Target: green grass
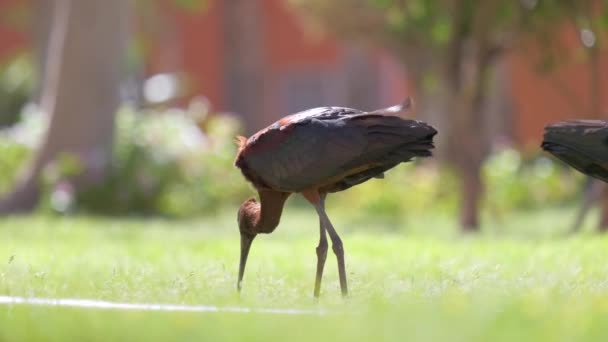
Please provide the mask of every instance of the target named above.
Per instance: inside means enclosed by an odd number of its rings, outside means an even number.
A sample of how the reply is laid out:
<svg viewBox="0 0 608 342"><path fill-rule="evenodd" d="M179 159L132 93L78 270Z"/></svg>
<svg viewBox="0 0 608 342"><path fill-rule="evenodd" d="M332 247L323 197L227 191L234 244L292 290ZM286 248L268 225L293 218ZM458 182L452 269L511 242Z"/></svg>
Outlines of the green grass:
<svg viewBox="0 0 608 342"><path fill-rule="evenodd" d="M316 302L312 295L318 227L314 211L288 208L283 221L275 233L256 239L252 248L242 295L236 296L235 286L239 241L234 212L222 214L215 218L186 221L151 219L50 218L44 217L5 218L0 224L0 295L64 298L83 298L127 302L143 302L272 308L324 309L333 313L325 316L296 316L261 314L155 312L21 306L0 306L0 341L43 340L200 340L307 341L319 340L472 341L595 341L608 339L608 238L587 232L575 237L564 237L562 233L572 218L574 209L557 209L517 214L497 221L487 216L485 233L479 236L460 236L450 218L439 215L411 216L402 223L354 219L360 215L334 217L334 224L344 239L351 296L345 300L340 298L335 259L329 254L321 299Z"/></svg>

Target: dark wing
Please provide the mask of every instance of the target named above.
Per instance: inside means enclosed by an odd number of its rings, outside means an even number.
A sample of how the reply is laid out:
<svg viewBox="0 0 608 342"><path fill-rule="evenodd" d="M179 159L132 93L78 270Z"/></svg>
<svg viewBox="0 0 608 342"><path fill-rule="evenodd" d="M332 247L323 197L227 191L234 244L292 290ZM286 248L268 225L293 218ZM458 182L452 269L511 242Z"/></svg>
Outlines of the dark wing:
<svg viewBox="0 0 608 342"><path fill-rule="evenodd" d="M541 146L545 150L551 153L561 160L583 173L602 180L608 182L608 123L604 121L594 120L580 120L576 121L566 121L546 126L543 142Z"/></svg>
<svg viewBox="0 0 608 342"><path fill-rule="evenodd" d="M284 125L273 125L248 146L245 156L246 166L253 171L269 186L278 190L298 192L312 187L318 187L334 183L349 177L351 184L346 184L343 188L357 184L372 177L379 176L383 171L415 156L428 156L432 147L432 137L436 132L433 128L421 122L378 114L369 114L342 108L328 108L327 115L302 116ZM338 115L334 112L342 110L342 114Z"/></svg>

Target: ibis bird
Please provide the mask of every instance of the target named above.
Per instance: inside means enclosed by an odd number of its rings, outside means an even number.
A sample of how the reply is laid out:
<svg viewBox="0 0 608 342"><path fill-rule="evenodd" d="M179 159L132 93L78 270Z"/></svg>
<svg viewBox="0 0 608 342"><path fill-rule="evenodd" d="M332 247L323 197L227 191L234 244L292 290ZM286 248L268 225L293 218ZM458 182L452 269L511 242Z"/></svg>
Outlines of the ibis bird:
<svg viewBox="0 0 608 342"><path fill-rule="evenodd" d="M597 120L573 120L569 121L564 121L545 126L544 138L541 147L559 159L585 174L608 183L608 122Z"/></svg>
<svg viewBox="0 0 608 342"><path fill-rule="evenodd" d="M238 152L234 164L259 193L259 201L251 197L241 205L238 212L238 222L241 239L240 261L237 286L239 293L251 244L257 234L271 234L279 223L285 202L292 193L299 193L314 206L320 220L320 239L316 249L317 261L314 296L319 297L322 276L328 249L326 231L332 242L332 248L337 259L341 291L344 296L348 293L345 267L343 243L324 210L326 194L342 191L373 178L382 178L384 172L415 157L429 157L433 148L433 138L437 131L426 123L401 117L413 104L409 97L402 104L370 112L340 107L323 107L306 110L283 118L248 138L237 136Z"/></svg>

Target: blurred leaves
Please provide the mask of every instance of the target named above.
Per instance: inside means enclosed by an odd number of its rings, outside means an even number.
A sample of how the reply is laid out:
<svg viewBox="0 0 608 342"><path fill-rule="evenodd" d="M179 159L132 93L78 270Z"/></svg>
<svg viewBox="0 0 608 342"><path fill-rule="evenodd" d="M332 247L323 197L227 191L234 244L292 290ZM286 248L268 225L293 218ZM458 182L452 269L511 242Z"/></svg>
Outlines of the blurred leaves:
<svg viewBox="0 0 608 342"><path fill-rule="evenodd" d="M350 189L347 194L340 194L332 198L329 204L335 210L358 221L369 219L382 221L398 225L421 213L434 213L438 215L452 215L456 212L459 200L459 182L454 172L449 168L441 168L433 162L426 161L422 163L412 163L399 166L388 172L383 180L371 180L357 187ZM571 203L579 198L581 186L585 177L560 163L542 154L526 156L514 149L508 148L494 152L485 162L482 170L486 190L482 207L495 218L499 219L513 212L523 210L539 209L549 206L559 206Z"/></svg>
<svg viewBox="0 0 608 342"><path fill-rule="evenodd" d="M233 117L216 115L207 116L202 130L192 116L201 117L197 106L192 106L193 113L178 109L136 111L130 107L124 107L118 112L113 163L105 181L82 192L71 194L74 198L74 209L89 212L111 214L155 214L181 216L209 213L226 204L236 204L250 194L249 187L233 164L236 147L233 142L234 136L241 131L240 122ZM32 157L46 130L46 116L31 107L23 114L24 120L0 131L0 190L7 191L26 162ZM78 160L70 155L64 155L44 169L43 175L46 191L44 209L58 210L51 202L58 193L66 194L71 177L83 171Z"/></svg>
<svg viewBox="0 0 608 342"><path fill-rule="evenodd" d="M138 111L124 106L118 115L114 163L107 181L83 193L74 194L66 179L81 171L78 161L67 155L50 166L44 173L48 199L42 209L56 211L73 210L111 214L155 214L184 217L215 213L224 207L236 208L245 199L255 193L233 164L236 148L233 139L240 132L241 123L236 117L224 115L208 115L201 124L197 124L188 111L174 109ZM400 165L387 173L385 179L373 179L344 193L334 194L329 202L331 209L355 220L373 219L392 224L401 223L422 212L450 215L457 210L459 187L458 179L450 169L441 167L431 160ZM512 148L494 152L484 165L483 172L487 187L484 207L494 214L503 215L515 210L539 208L545 206L560 205L577 199L583 176L543 155L526 157ZM38 143L44 135L44 116L30 109L19 124L0 131L0 190L7 191L22 167L33 154ZM301 203L296 200L291 205Z"/></svg>
<svg viewBox="0 0 608 342"><path fill-rule="evenodd" d="M504 149L491 155L483 166L483 174L488 191L487 192L486 205L494 214L505 214L517 209L538 209L550 203L554 205L561 205L573 200L577 194L585 177L573 171L544 155L536 155L526 159L519 151L512 149Z"/></svg>
<svg viewBox="0 0 608 342"><path fill-rule="evenodd" d="M10 190L14 183L20 170L31 155L31 151L28 147L10 140L7 140L5 136L0 136L0 192L4 193Z"/></svg>
<svg viewBox="0 0 608 342"><path fill-rule="evenodd" d="M605 3L591 0L570 0L548 1L527 0L513 1L491 0L484 1L476 0L336 0L329 2L321 0L287 0L309 21L331 33L347 39L364 39L385 47L394 52L414 71L424 75L449 62L452 57L448 52L451 47L449 43L463 38L492 50L499 51L514 47L518 43L533 39L539 42L541 49L550 48L545 52L554 52L553 48L561 39L564 26L570 23L576 23L578 30L594 28L593 32L599 42L605 34L599 27L608 27L608 7ZM337 17L336 13L343 13Z"/></svg>
<svg viewBox="0 0 608 342"><path fill-rule="evenodd" d="M26 54L21 54L11 59L4 64L0 65L0 126L4 126L12 124L16 122L22 107L27 101L33 88L34 77L32 64L30 59Z"/></svg>
<svg viewBox="0 0 608 342"><path fill-rule="evenodd" d="M207 134L203 133L188 112L176 109L138 112L130 108L124 108L119 112L115 150L115 160L110 177L107 182L82 194L78 200L78 204L81 208L91 211L115 214L141 213L146 214L160 214L174 216L194 215L212 211L226 200L222 197L232 194L223 190L215 191L214 183L229 171L236 174L231 164L232 160L222 162L214 157L219 153L226 157L234 154L236 150L232 140L240 128L237 124L217 134L213 130ZM228 117L214 116L208 119L211 125L217 121L230 121ZM230 151L226 150L226 144L230 143ZM246 184L241 184L240 189L246 189ZM221 173L214 170L221 167ZM238 185L232 189L239 189Z"/></svg>
<svg viewBox="0 0 608 342"><path fill-rule="evenodd" d="M203 11L207 9L210 0L173 0L176 6L179 8L190 11Z"/></svg>

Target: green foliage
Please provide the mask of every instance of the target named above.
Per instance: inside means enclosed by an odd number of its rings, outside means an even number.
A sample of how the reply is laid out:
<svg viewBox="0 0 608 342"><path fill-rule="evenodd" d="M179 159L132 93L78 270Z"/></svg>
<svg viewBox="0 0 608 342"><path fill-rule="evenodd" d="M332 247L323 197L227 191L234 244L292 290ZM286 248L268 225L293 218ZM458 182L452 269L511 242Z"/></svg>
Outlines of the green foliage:
<svg viewBox="0 0 608 342"><path fill-rule="evenodd" d="M0 192L5 192L9 190L11 186L15 183L18 172L30 155L30 149L23 145L14 142L3 137L0 137Z"/></svg>
<svg viewBox="0 0 608 342"><path fill-rule="evenodd" d="M453 31L452 23L449 6L436 0L429 1L409 1L405 2L393 1L382 1L378 4L380 8L386 11L387 27L389 32L396 36L403 37L411 41L423 42L428 45L435 45L443 46L448 43Z"/></svg>
<svg viewBox="0 0 608 342"><path fill-rule="evenodd" d="M43 135L46 126L44 118L38 113L28 108L23 111L20 122L10 127L0 128L0 193L4 193L10 190L17 180L19 173L26 165L27 161L31 159L34 150L37 146Z"/></svg>
<svg viewBox="0 0 608 342"><path fill-rule="evenodd" d="M585 0L564 0L546 1L528 0L514 1L492 0L410 0L406 1L388 0L288 0L307 20L335 36L353 40L365 40L384 47L393 52L405 64L415 80L423 80L430 74L444 82L449 78L450 69L462 70L458 63L463 61L468 49L480 54L479 60L491 56L495 56L534 40L538 43L540 60L544 69L555 63L555 59L564 59L563 28L573 23L576 31L587 29L592 31L595 38L596 45L604 41L608 25L608 7L603 1ZM421 90L426 90L422 84L418 84ZM441 75L447 71L449 75Z"/></svg>
<svg viewBox="0 0 608 342"><path fill-rule="evenodd" d="M241 202L255 193L233 164L236 151L234 137L240 132L241 122L233 116L211 115L206 119L202 129L191 119L189 112L175 109L139 111L125 107L118 113L113 163L106 181L77 195L66 180L82 171L82 166L70 156L63 156L45 169L43 175L47 193L44 209L62 212L77 210L110 214L155 214L184 217L213 213L225 207L236 208ZM440 167L433 159L403 164L386 173L385 179L373 179L359 186L331 196L328 203L332 211L343 213L355 220L380 220L394 226L409 221L419 213L438 213L444 216L455 214L460 200L458 178L449 168ZM511 148L495 152L484 164L483 173L486 184L484 207L486 211L502 217L520 209L539 209L547 205L563 205L578 198L584 177L543 154L528 157ZM28 109L19 124L0 132L0 189L6 192L43 137L45 124L43 115ZM304 204L301 199L290 201L292 207Z"/></svg>
<svg viewBox="0 0 608 342"><path fill-rule="evenodd" d="M179 183L174 182L162 199L162 206L171 214L181 216L189 216L204 213L216 212L221 208L226 206L235 207L247 198L253 195L253 191L233 164L236 153L235 137L241 128L241 122L234 117L228 116L216 116L210 118L206 124L205 131L209 140L207 148L202 151L183 161L183 182Z"/></svg>
<svg viewBox="0 0 608 342"><path fill-rule="evenodd" d="M208 120L204 134L186 113L175 110L163 112L137 113L130 110L124 110L119 113L115 157L108 180L100 186L92 188L80 195L77 201L79 208L89 211L126 214L130 213L159 214L175 216L188 216L212 212L222 205L235 204L235 198L243 199L248 191L246 183L240 179L240 175L232 164L236 149L233 139L240 129L240 123L233 118L225 116L211 116Z"/></svg>
<svg viewBox="0 0 608 342"><path fill-rule="evenodd" d="M351 189L346 193L337 195L328 202L333 209L352 216L354 220L380 220L395 224L406 222L419 213L434 213L440 215L455 215L460 199L458 177L448 168L440 168L433 162L417 165L413 163L399 166L387 173L384 180L371 180L366 183ZM503 218L519 210L541 209L549 205L557 206L569 204L578 199L585 177L544 154L527 157L512 149L504 149L493 154L485 161L482 172L486 184L483 203L484 210L495 217Z"/></svg>
<svg viewBox="0 0 608 342"><path fill-rule="evenodd" d="M232 163L237 149L233 141L240 129L240 121L228 116L209 116L203 132L186 112L175 109L139 112L125 106L118 114L113 161L105 181L82 192L75 193L69 179L84 171L79 161L70 155L63 155L45 168L42 176L46 191L44 209L65 212L73 209L106 214L155 214L185 216L212 212L219 207L227 204L234 205L251 193L247 184ZM28 110L23 115L24 119L16 125L0 131L0 189L6 191L13 183L19 172L42 140L46 126L45 117L36 111Z"/></svg>
<svg viewBox="0 0 608 342"><path fill-rule="evenodd" d="M180 164L185 155L192 152L193 148L201 147L200 141L192 141L190 147L185 139L191 138L191 134L195 134L192 139L202 138L202 134L198 130L195 124L181 113L172 114L168 113L138 113L126 107L117 114L117 126L114 161L110 169L110 173L105 182L78 194L77 202L79 208L89 211L116 214L139 213L143 214L162 213L159 202L171 182L181 182Z"/></svg>
<svg viewBox="0 0 608 342"><path fill-rule="evenodd" d="M211 0L173 0L176 6L179 8L190 11L204 11L209 5L209 1Z"/></svg>
<svg viewBox="0 0 608 342"><path fill-rule="evenodd" d="M518 151L511 149L505 149L490 156L484 165L483 173L487 190L486 206L495 214L504 214L519 209L540 209L548 204L555 205L562 205L572 201L578 195L585 177L581 174L570 169L544 155L539 155L526 159Z"/></svg>
<svg viewBox="0 0 608 342"><path fill-rule="evenodd" d="M240 130L240 122L235 117L216 115L208 117L202 132L186 112L175 110L138 112L124 107L118 114L114 160L107 181L82 193L73 194L64 181L82 170L77 161L65 155L44 170L44 183L47 187L47 201L44 208L62 212L74 209L107 214L158 214L182 217L213 213L224 207L234 208L255 193L233 165L236 148L233 140ZM349 214L353 220L382 220L388 223L403 223L422 211L454 215L459 203L457 177L447 168L441 168L430 159L423 162L403 164L386 173L385 179L373 179L346 192L332 195L328 203L335 211ZM485 195L485 209L494 214L507 215L515 210L540 208L546 205L562 205L578 198L583 176L544 155L526 157L511 148L494 153L484 164L483 173L487 185ZM45 122L39 114L26 112L19 124L0 133L0 189L6 191L43 136ZM63 196L75 196L69 206L64 203ZM303 204L300 200L294 200L291 205ZM59 199L59 204L53 204L53 198Z"/></svg>
<svg viewBox="0 0 608 342"><path fill-rule="evenodd" d="M0 66L0 126L7 126L15 123L18 119L18 115L30 96L33 89L34 76L33 75L33 68L29 57L25 55L18 55Z"/></svg>
<svg viewBox="0 0 608 342"><path fill-rule="evenodd" d="M346 192L335 195L329 201L330 209L349 215L355 220L380 220L394 225L407 221L412 217L422 212L432 212L440 214L451 214L455 212L457 201L457 186L455 177L447 170L438 168L435 163L423 163L419 165L412 163L399 166L387 172L384 179L373 179L361 185L350 189Z"/></svg>

